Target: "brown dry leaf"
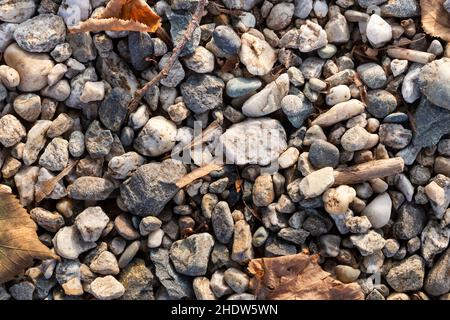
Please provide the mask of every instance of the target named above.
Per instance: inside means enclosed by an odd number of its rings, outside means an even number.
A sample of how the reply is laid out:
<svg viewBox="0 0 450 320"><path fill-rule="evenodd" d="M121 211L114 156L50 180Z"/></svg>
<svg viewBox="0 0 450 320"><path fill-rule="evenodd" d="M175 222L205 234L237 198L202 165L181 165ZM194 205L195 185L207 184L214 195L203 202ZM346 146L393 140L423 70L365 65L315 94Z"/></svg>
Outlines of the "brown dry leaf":
<svg viewBox="0 0 450 320"><path fill-rule="evenodd" d="M248 270L254 275L250 282L250 286L259 299L266 300L364 300L364 295L359 285L356 283L345 284L331 277L331 274L323 270L318 264L315 256L310 256L304 253L300 253L295 255L291 255L273 258L266 258L254 259L249 262Z"/></svg>
<svg viewBox="0 0 450 320"><path fill-rule="evenodd" d="M36 233L36 226L25 209L20 204L18 200L13 194L5 192L3 188L0 191L0 284L10 280L32 264L34 259L60 259L50 249L40 242Z"/></svg>
<svg viewBox="0 0 450 320"><path fill-rule="evenodd" d="M214 163L210 163L210 164L205 165L194 170L187 174L183 177L177 181L176 185L178 186L176 187L182 188L195 180L207 175L211 172L214 171L219 170L224 166L219 164Z"/></svg>
<svg viewBox="0 0 450 320"><path fill-rule="evenodd" d="M52 193L56 186L59 181L69 174L78 162L79 161L74 161L62 170L59 174L54 177L50 179L36 184L35 189L35 200L36 204L42 201L44 198Z"/></svg>
<svg viewBox="0 0 450 320"><path fill-rule="evenodd" d="M106 7L97 17L81 22L77 25L69 28L69 32L105 31L120 31L155 32L161 25L161 19L148 5L145 0L111 0Z"/></svg>
<svg viewBox="0 0 450 320"><path fill-rule="evenodd" d="M443 4L445 0L422 0L420 1L422 20L422 24L424 31L432 36L441 38L446 41L450 41L450 14L444 9Z"/></svg>

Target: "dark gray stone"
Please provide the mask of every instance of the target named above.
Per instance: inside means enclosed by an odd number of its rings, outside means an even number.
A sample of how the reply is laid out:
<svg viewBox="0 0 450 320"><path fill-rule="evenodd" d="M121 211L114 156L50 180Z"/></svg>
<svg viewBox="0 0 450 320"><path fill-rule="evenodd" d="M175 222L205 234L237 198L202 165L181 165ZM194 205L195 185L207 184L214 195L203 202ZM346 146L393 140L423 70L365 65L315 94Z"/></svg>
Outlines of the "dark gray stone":
<svg viewBox="0 0 450 320"><path fill-rule="evenodd" d="M418 106L413 116L416 128L412 142L416 147L427 147L436 145L442 136L450 132L450 111L432 104L429 100L423 97Z"/></svg>
<svg viewBox="0 0 450 320"><path fill-rule="evenodd" d="M167 204L179 190L175 183L186 174L186 169L182 163L171 159L167 159L160 163L149 163L138 168L134 173L129 180L125 181L120 190L121 197L129 212L140 216L158 215Z"/></svg>
<svg viewBox="0 0 450 320"><path fill-rule="evenodd" d="M380 142L386 146L395 149L402 149L406 147L410 142L412 138L412 131L408 129L405 129L402 125L393 123L389 123L380 125L379 132Z"/></svg>
<svg viewBox="0 0 450 320"><path fill-rule="evenodd" d="M150 250L150 258L153 263L155 267L155 274L158 279L162 285L167 291L171 299L175 299L192 298L194 295L192 287L192 282L190 278L181 274L177 273L172 264L169 258L169 251L165 249L160 248L156 249Z"/></svg>
<svg viewBox="0 0 450 320"><path fill-rule="evenodd" d="M228 203L224 201L220 201L214 208L211 217L211 221L215 236L219 242L226 244L230 242L233 235L234 229L234 223Z"/></svg>
<svg viewBox="0 0 450 320"><path fill-rule="evenodd" d="M112 87L120 87L132 94L136 91L139 86L137 79L132 70L128 66L123 59L122 59L115 53L111 51L108 55L102 56L97 59L97 69L102 79L107 81Z"/></svg>
<svg viewBox="0 0 450 320"><path fill-rule="evenodd" d="M112 131L119 131L126 118L128 110L128 105L132 98L132 97L127 91L119 87L115 87L117 88L112 89L106 97L102 102L99 108L99 117L104 126Z"/></svg>
<svg viewBox="0 0 450 320"><path fill-rule="evenodd" d="M89 154L93 158L98 158L106 156L110 152L113 141L113 137L110 130L106 130L101 128L100 123L95 119L90 125L85 135L85 142L86 148Z"/></svg>
<svg viewBox="0 0 450 320"><path fill-rule="evenodd" d="M166 13L168 19L170 23L170 33L173 40L175 46L183 39L185 30L192 19L192 14L188 12L184 11L177 11L173 10ZM186 56L194 53L195 49L199 45L201 36L201 31L200 27L195 29L190 40L186 44L180 54L180 57Z"/></svg>
<svg viewBox="0 0 450 320"><path fill-rule="evenodd" d="M394 95L393 95L387 91L383 90L374 90L367 93L367 111L371 113L374 117L379 118L383 118L394 111L397 105L397 101Z"/></svg>
<svg viewBox="0 0 450 320"><path fill-rule="evenodd" d="M221 25L216 27L212 35L214 40L214 44L225 53L230 55L234 55L238 54L241 44L240 38L232 28L226 25Z"/></svg>
<svg viewBox="0 0 450 320"><path fill-rule="evenodd" d="M339 151L337 147L330 143L323 140L314 140L310 147L309 152L309 160L314 167L319 169L326 167L331 167L335 168L339 163Z"/></svg>
<svg viewBox="0 0 450 320"><path fill-rule="evenodd" d="M394 232L397 237L402 240L408 240L420 234L425 226L426 218L425 212L422 208L411 203L407 202L408 203L403 204L398 211L398 215L393 227Z"/></svg>
<svg viewBox="0 0 450 320"><path fill-rule="evenodd" d="M195 113L202 113L216 108L222 105L223 90L225 86L224 82L220 79L214 76L199 74L193 74L185 82L181 84L181 91L185 103L188 108Z"/></svg>
<svg viewBox="0 0 450 320"><path fill-rule="evenodd" d="M71 33L67 34L67 40L72 50L72 57L79 61L79 62L84 63L94 60L96 58L97 54L92 38L89 32L83 33Z"/></svg>
<svg viewBox="0 0 450 320"><path fill-rule="evenodd" d="M128 46L130 54L131 63L134 69L141 71L147 68L151 65L150 61L145 60L152 55L154 51L154 47L153 42L149 34L144 32L130 32L128 36Z"/></svg>

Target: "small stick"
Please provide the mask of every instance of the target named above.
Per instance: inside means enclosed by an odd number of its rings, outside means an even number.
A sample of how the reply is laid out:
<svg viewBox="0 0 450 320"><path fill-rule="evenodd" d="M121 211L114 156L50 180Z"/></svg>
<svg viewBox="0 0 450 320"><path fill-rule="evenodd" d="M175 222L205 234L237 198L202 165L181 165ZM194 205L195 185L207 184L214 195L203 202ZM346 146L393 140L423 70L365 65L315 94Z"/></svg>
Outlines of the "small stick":
<svg viewBox="0 0 450 320"><path fill-rule="evenodd" d="M352 167L334 170L335 186L342 185L351 185L356 184L370 180L376 178L381 178L394 175L403 171L404 167L404 160L400 157L371 161L353 166Z"/></svg>
<svg viewBox="0 0 450 320"><path fill-rule="evenodd" d="M207 0L199 0L199 2L196 10L183 35L182 39L173 50L172 54L167 62L161 71L141 88L137 90L134 97L128 106L128 113L135 111L140 101L144 95L148 90L159 82L162 78L167 76L176 60L188 41L191 39L193 33L198 26L203 15L204 10Z"/></svg>
<svg viewBox="0 0 450 320"><path fill-rule="evenodd" d="M387 50L388 57L406 60L419 63L424 64L428 63L436 59L435 55L431 53L415 50L403 48L391 48Z"/></svg>
<svg viewBox="0 0 450 320"><path fill-rule="evenodd" d="M198 168L192 171L184 176L175 183L178 188L182 188L192 182L196 180L209 174L210 172L219 170L223 168L223 165L212 162L208 164Z"/></svg>

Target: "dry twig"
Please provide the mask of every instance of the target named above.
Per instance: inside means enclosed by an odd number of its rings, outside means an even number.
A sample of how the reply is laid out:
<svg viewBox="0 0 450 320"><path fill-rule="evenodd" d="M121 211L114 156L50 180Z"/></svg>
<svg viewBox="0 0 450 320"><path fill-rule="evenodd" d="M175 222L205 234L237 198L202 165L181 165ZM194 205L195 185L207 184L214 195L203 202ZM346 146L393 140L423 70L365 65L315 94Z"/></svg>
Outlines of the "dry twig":
<svg viewBox="0 0 450 320"><path fill-rule="evenodd" d="M199 0L197 8L190 22L183 35L182 39L173 50L172 54L166 64L160 72L140 89L136 90L135 96L130 103L128 107L128 112L130 113L134 111L137 107L140 101L146 92L152 87L157 84L162 78L167 76L170 70L188 41L191 39L192 35L195 30L199 25L204 12L207 0Z"/></svg>

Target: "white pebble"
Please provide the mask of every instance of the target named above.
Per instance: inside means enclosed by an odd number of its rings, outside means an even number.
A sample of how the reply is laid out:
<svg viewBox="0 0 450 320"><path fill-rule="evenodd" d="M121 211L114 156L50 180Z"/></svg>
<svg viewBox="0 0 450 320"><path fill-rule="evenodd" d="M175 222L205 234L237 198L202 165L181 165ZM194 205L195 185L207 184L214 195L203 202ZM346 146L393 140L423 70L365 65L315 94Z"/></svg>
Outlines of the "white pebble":
<svg viewBox="0 0 450 320"><path fill-rule="evenodd" d="M389 221L391 214L392 202L390 197L388 193L382 193L372 200L365 208L362 212L362 215L366 216L369 220L374 228L380 228L386 225Z"/></svg>

